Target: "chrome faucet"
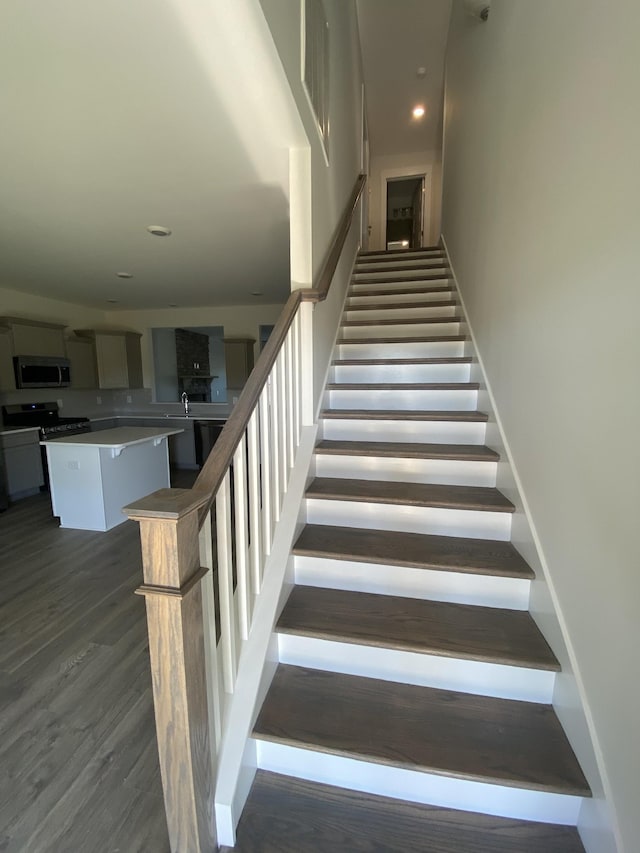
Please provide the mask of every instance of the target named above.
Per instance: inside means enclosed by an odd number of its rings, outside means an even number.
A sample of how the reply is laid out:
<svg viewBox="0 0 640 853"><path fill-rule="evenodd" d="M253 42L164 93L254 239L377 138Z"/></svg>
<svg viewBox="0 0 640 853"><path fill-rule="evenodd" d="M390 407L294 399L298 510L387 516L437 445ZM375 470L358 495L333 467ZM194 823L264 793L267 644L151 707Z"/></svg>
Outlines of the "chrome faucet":
<svg viewBox="0 0 640 853"><path fill-rule="evenodd" d="M183 392L181 396L182 405L184 406L185 417L188 417L190 413L190 405L188 396L186 392Z"/></svg>

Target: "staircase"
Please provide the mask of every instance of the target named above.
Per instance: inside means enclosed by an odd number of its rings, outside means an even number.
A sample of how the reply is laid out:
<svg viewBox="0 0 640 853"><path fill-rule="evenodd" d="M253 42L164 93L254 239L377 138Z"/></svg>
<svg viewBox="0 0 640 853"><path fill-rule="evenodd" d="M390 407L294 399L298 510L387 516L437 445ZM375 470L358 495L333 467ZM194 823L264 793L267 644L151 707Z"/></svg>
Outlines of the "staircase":
<svg viewBox="0 0 640 853"><path fill-rule="evenodd" d="M433 853L515 851L571 853L583 850L575 826L582 798L590 796L589 787L550 704L558 662L527 610L532 571L509 541L514 505L495 488L498 454L484 445L487 414L477 411L478 384L470 382L471 360L462 312L443 252L437 248L389 253L364 252L358 258L337 344L315 458L315 475L306 492L306 524L294 547L296 583L276 626L280 662L253 732L259 770L238 828L237 851L422 850Z"/></svg>

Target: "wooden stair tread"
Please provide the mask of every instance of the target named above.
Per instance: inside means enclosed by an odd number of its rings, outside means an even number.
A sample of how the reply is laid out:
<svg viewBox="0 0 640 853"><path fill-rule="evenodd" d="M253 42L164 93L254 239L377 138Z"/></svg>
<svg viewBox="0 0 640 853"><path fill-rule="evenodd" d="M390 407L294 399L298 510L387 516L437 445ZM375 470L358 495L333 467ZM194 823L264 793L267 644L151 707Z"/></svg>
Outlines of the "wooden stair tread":
<svg viewBox="0 0 640 853"><path fill-rule="evenodd" d="M406 288L398 287L382 289L358 290L354 290L352 286L349 291L349 298L380 296L409 295L426 295L434 293L455 292L454 288L449 284L444 285L427 287L423 288ZM440 276L439 280L454 281L449 276ZM361 282L356 282L352 284L361 284ZM410 306L414 303L405 303Z"/></svg>
<svg viewBox="0 0 640 853"><path fill-rule="evenodd" d="M366 266L358 264L354 265L354 273L358 275L370 273L370 274L386 272L393 273L403 272L418 273L422 271L430 271L433 269L448 268L448 264L444 258L437 257L414 259L408 263L393 263L391 260L376 268L371 268L368 264L379 264L379 262L371 261L366 262Z"/></svg>
<svg viewBox="0 0 640 853"><path fill-rule="evenodd" d="M384 481L316 477L307 488L306 497L309 498L440 508L513 513L516 508L501 492L492 487L439 484L430 484Z"/></svg>
<svg viewBox="0 0 640 853"><path fill-rule="evenodd" d="M340 390L396 390L400 391L423 390L479 390L479 383L475 382L451 382L444 381L440 382L414 383L393 382L391 383L365 383L361 382L357 383L328 383L325 389L331 391Z"/></svg>
<svg viewBox="0 0 640 853"><path fill-rule="evenodd" d="M458 365L471 364L474 359L470 356L462 356L458 357L442 357L420 358L397 358L375 359L333 359L332 366L378 365L391 365L395 366L414 365Z"/></svg>
<svg viewBox="0 0 640 853"><path fill-rule="evenodd" d="M234 848L222 848L221 853L343 853L350 851L362 851L430 853L585 853L575 828L510 819L421 805L284 776L258 770L237 830L237 840Z"/></svg>
<svg viewBox="0 0 640 853"><path fill-rule="evenodd" d="M556 658L528 612L463 604L459 604L308 586L297 585L293 589L277 624L277 632L377 647L552 671L559 671L560 667Z"/></svg>
<svg viewBox="0 0 640 853"><path fill-rule="evenodd" d="M458 335L420 336L381 337L381 336L354 338L339 338L336 343L340 345L361 344L383 344L388 343L392 344L417 343L455 342L468 340L467 335L462 334Z"/></svg>
<svg viewBox="0 0 640 853"><path fill-rule="evenodd" d="M456 777L523 788L584 796L590 796L588 785L551 706L422 687L280 664L254 727L254 735L262 739L372 762Z"/></svg>
<svg viewBox="0 0 640 853"><path fill-rule="evenodd" d="M333 440L320 440L315 449L316 453L327 455L357 455L378 457L436 459L497 462L500 457L497 452L483 445L446 444L409 442L387 442L365 441Z"/></svg>
<svg viewBox="0 0 640 853"><path fill-rule="evenodd" d="M410 308L415 309L453 307L459 307L459 302L454 299L440 301L434 300L408 303L404 302L392 303L362 304L354 305L346 305L344 309L348 312L355 311L382 310L389 310Z"/></svg>
<svg viewBox="0 0 640 853"><path fill-rule="evenodd" d="M489 419L487 414L479 411L455 410L368 410L342 409L328 409L323 411L321 416L326 419L381 420L394 420L405 421L409 420L475 422L485 422Z"/></svg>
<svg viewBox="0 0 640 853"><path fill-rule="evenodd" d="M534 572L511 543L506 541L459 537L324 525L306 524L292 549L295 555L382 565L390 565L427 570L448 571L529 580L535 577Z"/></svg>
<svg viewBox="0 0 640 853"><path fill-rule="evenodd" d="M444 270L441 273L435 274L430 271L429 274L397 277L399 276L389 276L377 277L373 275L373 271L369 271L369 275L366 273L356 273L354 275L363 276L352 280L353 284L395 283L400 284L404 284L408 282L423 281L434 281L446 279L451 279L450 270L444 265L436 268Z"/></svg>
<svg viewBox="0 0 640 853"><path fill-rule="evenodd" d="M458 323L463 322L463 318L459 316L441 317L428 316L424 317L396 318L353 320L342 321L341 328L346 328L368 326L401 325L430 324L435 324Z"/></svg>

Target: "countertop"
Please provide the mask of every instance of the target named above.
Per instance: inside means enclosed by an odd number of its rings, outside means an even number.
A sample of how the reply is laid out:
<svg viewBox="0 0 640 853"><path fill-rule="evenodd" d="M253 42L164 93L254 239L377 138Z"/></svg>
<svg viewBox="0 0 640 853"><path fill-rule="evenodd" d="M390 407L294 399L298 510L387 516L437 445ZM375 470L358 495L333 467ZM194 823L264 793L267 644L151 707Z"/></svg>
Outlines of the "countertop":
<svg viewBox="0 0 640 853"><path fill-rule="evenodd" d="M25 432L39 432L39 427L26 427L4 428L4 427L0 429L0 434L4 435Z"/></svg>
<svg viewBox="0 0 640 853"><path fill-rule="evenodd" d="M107 448L116 450L183 432L185 430L172 428L138 427L118 427L110 429L85 433L72 436L66 436L39 442L44 446L54 445L77 446Z"/></svg>

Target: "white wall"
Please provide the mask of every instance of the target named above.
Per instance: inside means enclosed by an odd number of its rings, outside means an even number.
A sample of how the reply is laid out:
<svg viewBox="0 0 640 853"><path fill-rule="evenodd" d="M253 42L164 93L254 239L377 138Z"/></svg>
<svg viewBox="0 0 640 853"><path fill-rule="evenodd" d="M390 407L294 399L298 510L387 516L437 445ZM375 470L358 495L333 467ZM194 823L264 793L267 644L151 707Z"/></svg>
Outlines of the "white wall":
<svg viewBox="0 0 640 853"><path fill-rule="evenodd" d="M309 199L313 250L309 271L316 275L325 256L336 226L355 182L360 166L362 77L355 6L354 0L323 0L329 26L330 64L330 114L329 165L326 164L320 139L301 78L301 0L260 0L294 98L306 131L310 148L310 165L311 195ZM297 283L310 286L309 281Z"/></svg>
<svg viewBox="0 0 640 853"><path fill-rule="evenodd" d="M386 236L386 179L406 175L411 176L427 174L426 192L428 200L425 204L425 219L424 240L426 245L436 245L440 234L441 180L441 159L439 150L408 154L372 156L370 164L369 201L369 224L371 228L369 249L384 249Z"/></svg>
<svg viewBox="0 0 640 853"><path fill-rule="evenodd" d="M65 324L71 330L75 328L90 328L96 325L104 325L106 313L101 310L59 300L46 298L0 287L0 316L15 316L55 323Z"/></svg>
<svg viewBox="0 0 640 853"><path fill-rule="evenodd" d="M640 755L637 722L640 712L640 576L636 529L640 490L638 366L640 362L639 310L640 130L637 34L640 27L640 5L627 0L605 6L592 0L493 0L488 24L477 23L464 15L462 0L455 0L450 36L446 86L443 230L534 525L594 740L604 787L617 821L619 850L633 853L640 833L638 802ZM590 851L607 849L604 837L599 845L591 811L583 812L581 830Z"/></svg>

